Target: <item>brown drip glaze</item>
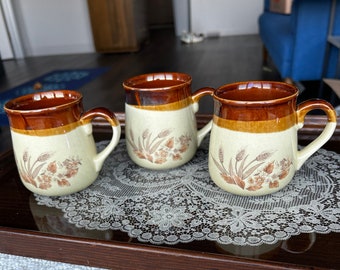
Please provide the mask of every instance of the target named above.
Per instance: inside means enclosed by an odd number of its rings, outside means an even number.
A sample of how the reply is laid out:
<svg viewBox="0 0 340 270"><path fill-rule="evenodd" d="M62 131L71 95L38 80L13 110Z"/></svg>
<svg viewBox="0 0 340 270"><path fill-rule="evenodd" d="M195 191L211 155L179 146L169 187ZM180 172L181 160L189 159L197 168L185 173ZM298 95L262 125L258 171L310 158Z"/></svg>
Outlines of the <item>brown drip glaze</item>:
<svg viewBox="0 0 340 270"><path fill-rule="evenodd" d="M316 99L311 99L313 100L308 100L298 105L297 115L298 117L298 123L303 123L305 117L308 112L312 110L319 109L323 110L326 114L329 122L335 122L337 121L337 117L335 112L331 104L324 100Z"/></svg>
<svg viewBox="0 0 340 270"><path fill-rule="evenodd" d="M118 126L119 124L119 123L114 113L107 109L103 107L98 107L93 109L92 109L83 114L81 118L81 122L84 124L88 124L90 122L95 118L99 117L103 118L110 123L111 126Z"/></svg>
<svg viewBox="0 0 340 270"><path fill-rule="evenodd" d="M295 86L279 82L255 81L253 82L244 82L225 85L217 89L214 94L214 114L219 117L225 119L237 121L261 121L278 119L295 113L296 109L296 101L298 90Z"/></svg>
<svg viewBox="0 0 340 270"><path fill-rule="evenodd" d="M82 96L79 92L67 90L58 90L56 91L43 92L31 94L19 97L10 101L5 104L4 108L8 116L11 128L21 130L38 130L55 128L78 122L83 112Z"/></svg>
<svg viewBox="0 0 340 270"><path fill-rule="evenodd" d="M82 102L82 94L76 91L66 90L54 90L56 91L43 92L22 96L7 102L4 107L10 122L11 129L17 132L29 135L40 136L54 135L67 133L79 126L89 124L94 118L99 117L106 119L110 124L112 126L118 126L119 123L113 112L105 108L100 107L84 112Z"/></svg>
<svg viewBox="0 0 340 270"><path fill-rule="evenodd" d="M192 79L189 75L181 73L174 73L168 72L166 73L157 73L145 74L134 77L127 80L123 82L123 86L125 90L126 99L126 103L130 105L141 106L149 106L162 105L176 102L182 100L184 100L191 96L191 83Z"/></svg>

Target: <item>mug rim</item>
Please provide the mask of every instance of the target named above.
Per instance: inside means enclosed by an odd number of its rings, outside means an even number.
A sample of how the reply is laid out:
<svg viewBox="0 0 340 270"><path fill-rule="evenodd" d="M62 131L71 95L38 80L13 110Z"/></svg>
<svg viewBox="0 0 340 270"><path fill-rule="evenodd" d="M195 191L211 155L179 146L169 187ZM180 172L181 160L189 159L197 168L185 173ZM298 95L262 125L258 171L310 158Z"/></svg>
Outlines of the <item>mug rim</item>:
<svg viewBox="0 0 340 270"><path fill-rule="evenodd" d="M9 113L29 114L40 113L43 111L58 110L62 109L71 105L78 103L82 100L83 96L79 91L71 90L51 90L49 91L37 92L24 95L14 98L6 102L3 107L6 112ZM64 97L68 95L76 97L75 99L70 99L66 102L62 104L45 107L37 109L16 109L15 104L19 105L26 101L30 101L32 102L40 100L44 97L47 97L47 99L51 99L56 97L56 94L63 94L59 97ZM34 97L41 97L35 100Z"/></svg>
<svg viewBox="0 0 340 270"><path fill-rule="evenodd" d="M253 80L254 81L249 81L237 82L223 85L219 87L214 91L213 95L214 99L215 99L225 104L244 105L252 105L275 104L289 101L296 97L299 93L298 88L294 85L283 82L277 81ZM224 98L219 95L226 92L228 87L231 90L238 90L240 85L244 85L248 88L254 88L252 87L261 88L255 86L261 84L263 90L264 89L263 85L268 84L268 89L274 86L272 85L280 86L285 89L290 88L287 90L292 90L290 94L286 96L282 97L263 100L241 100ZM223 93L222 90L226 90Z"/></svg>
<svg viewBox="0 0 340 270"><path fill-rule="evenodd" d="M123 87L126 89L137 91L159 91L181 87L183 87L183 85L191 84L192 80L192 78L189 74L185 73L177 72L154 72L150 73L147 73L138 75L127 79L123 81ZM168 80L172 80L175 76L185 78L187 79L185 81L181 80L177 80L181 82L183 82L178 84L170 86L144 87L140 87L136 86L136 85L150 81L155 81L160 80L164 81ZM172 79L170 79L170 77L167 79L167 75L168 76L172 76ZM149 76L150 80L146 80Z"/></svg>

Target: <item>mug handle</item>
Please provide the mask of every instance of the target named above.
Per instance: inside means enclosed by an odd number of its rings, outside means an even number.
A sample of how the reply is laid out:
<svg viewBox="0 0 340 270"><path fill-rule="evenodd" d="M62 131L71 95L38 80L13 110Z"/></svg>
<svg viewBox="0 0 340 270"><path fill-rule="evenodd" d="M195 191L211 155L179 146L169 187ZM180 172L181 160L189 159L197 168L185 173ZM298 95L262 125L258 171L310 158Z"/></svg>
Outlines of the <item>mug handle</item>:
<svg viewBox="0 0 340 270"><path fill-rule="evenodd" d="M105 108L99 107L90 110L83 114L80 120L83 124L87 124L97 117L101 117L108 121L112 127L113 134L110 143L99 153L94 157L94 162L95 168L97 172L100 171L105 160L108 156L114 149L117 145L120 139L121 131L121 127L119 122L114 114L114 113L107 109ZM92 134L92 124L87 132L89 135Z"/></svg>
<svg viewBox="0 0 340 270"><path fill-rule="evenodd" d="M304 124L304 120L307 113L312 110L319 109L323 110L326 114L328 118L327 124L320 135L313 141L306 146L301 150L297 152L297 169L299 169L307 159L326 143L330 139L334 132L336 127L337 123L336 124L337 118L336 113L332 105L326 101L317 99L314 99L303 102L298 105L297 111L297 115L298 129L302 128Z"/></svg>
<svg viewBox="0 0 340 270"><path fill-rule="evenodd" d="M195 114L198 111L199 107L199 102L202 97L208 95L212 96L215 90L214 88L209 87L206 87L199 89L192 94L193 108ZM206 125L197 132L197 146L199 146L206 135L208 134L212 127L212 120L210 120Z"/></svg>

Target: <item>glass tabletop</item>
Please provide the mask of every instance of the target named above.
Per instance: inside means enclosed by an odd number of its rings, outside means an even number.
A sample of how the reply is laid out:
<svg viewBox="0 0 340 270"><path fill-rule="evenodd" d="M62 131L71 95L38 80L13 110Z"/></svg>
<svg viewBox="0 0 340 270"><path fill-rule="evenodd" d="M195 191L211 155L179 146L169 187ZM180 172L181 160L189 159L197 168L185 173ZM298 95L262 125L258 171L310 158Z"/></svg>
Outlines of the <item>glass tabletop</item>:
<svg viewBox="0 0 340 270"><path fill-rule="evenodd" d="M121 230L99 229L87 229L70 223L62 210L56 208L38 204L33 194L24 187L21 183L15 166L13 152L10 150L1 154L0 159L0 244L0 252L5 253L98 267L119 267L128 269L156 267L185 269L196 268L223 268L227 265L239 270L250 263L254 269L272 268L277 269L281 267L300 268L318 267L331 268L336 268L340 266L340 257L338 251L340 247L340 234L335 232L323 233L302 233L274 243L254 246L246 245L224 244L217 241L207 240L196 240L188 243L166 244L154 244L141 242L136 238ZM312 116L306 119L305 126L299 134L300 144L304 145L315 137L323 126L325 118ZM111 136L111 129L103 122L99 121L94 124L94 135L97 142L107 139ZM340 126L338 120L338 127L331 140L323 148L340 153ZM197 116L198 126L203 126L211 117L207 115ZM116 113L123 127L124 127L124 114Z"/></svg>

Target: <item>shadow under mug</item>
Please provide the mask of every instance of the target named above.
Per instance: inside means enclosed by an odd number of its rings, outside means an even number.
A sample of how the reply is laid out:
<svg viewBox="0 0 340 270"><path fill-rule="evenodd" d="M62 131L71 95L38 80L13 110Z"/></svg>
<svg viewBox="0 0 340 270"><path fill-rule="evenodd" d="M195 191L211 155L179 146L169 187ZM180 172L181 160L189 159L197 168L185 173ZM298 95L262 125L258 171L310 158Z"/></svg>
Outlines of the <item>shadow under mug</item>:
<svg viewBox="0 0 340 270"><path fill-rule="evenodd" d="M298 90L295 86L286 83L265 81L251 81L224 85L220 87L213 93L214 105L214 111L209 148L209 173L213 181L224 190L239 195L265 195L278 191L287 185L293 177L296 170L300 169L303 163L325 143L330 139L336 127L336 114L334 109L327 101L316 99L306 101L296 106ZM305 117L308 112L315 109L322 109L328 117L328 121L322 133L312 142L301 150L297 149L298 145L297 132L303 126Z"/></svg>
<svg viewBox="0 0 340 270"><path fill-rule="evenodd" d="M119 142L121 132L120 125L114 114L105 108L94 108L84 113L81 92L67 90L57 90L53 91L34 93L16 98L7 102L4 107L9 119L14 155L21 180L26 188L37 194L51 196L59 196L74 193L86 188L95 181L102 167L104 161ZM92 127L91 120L97 117L101 117L107 120L112 127L113 133L111 141L102 152L97 153L95 142L92 135Z"/></svg>
<svg viewBox="0 0 340 270"><path fill-rule="evenodd" d="M126 80L123 84L126 96L125 108L126 120L126 130L127 150L130 157L137 165L150 169L159 170L175 168L182 165L187 162L192 158L205 135L210 132L211 122L198 131L196 121L195 114L198 110L198 101L205 95L211 95L212 88L202 88L191 94L191 85L192 79L188 74L180 73L165 72L163 73L153 73L140 75Z"/></svg>

